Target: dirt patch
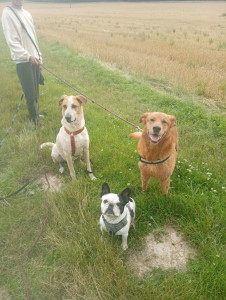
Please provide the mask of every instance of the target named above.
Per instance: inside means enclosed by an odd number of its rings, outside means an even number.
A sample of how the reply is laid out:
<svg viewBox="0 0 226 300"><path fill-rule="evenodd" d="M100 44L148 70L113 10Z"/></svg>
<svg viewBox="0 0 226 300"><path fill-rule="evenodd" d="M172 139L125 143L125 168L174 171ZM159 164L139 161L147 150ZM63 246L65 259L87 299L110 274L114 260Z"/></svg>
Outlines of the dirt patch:
<svg viewBox="0 0 226 300"><path fill-rule="evenodd" d="M48 173L45 175L47 176L44 175L36 181L37 184L39 188L45 191L56 192L56 191L60 191L62 187L62 183L60 179L55 175ZM46 177L47 177L48 181L47 183ZM48 184L49 181L49 186Z"/></svg>
<svg viewBox="0 0 226 300"><path fill-rule="evenodd" d="M134 253L130 255L128 263L131 268L137 272L138 276L143 276L145 273L153 268L160 268L164 270L168 269L173 268L177 269L181 271L186 271L186 267L187 257L195 255L196 251L187 244L183 239L182 235L170 226L165 226L161 232L161 234L155 235L152 233L147 236L144 243L144 249L140 252Z"/></svg>
<svg viewBox="0 0 226 300"><path fill-rule="evenodd" d="M8 290L4 287L0 287L0 300L10 300L11 298L11 297L8 292Z"/></svg>

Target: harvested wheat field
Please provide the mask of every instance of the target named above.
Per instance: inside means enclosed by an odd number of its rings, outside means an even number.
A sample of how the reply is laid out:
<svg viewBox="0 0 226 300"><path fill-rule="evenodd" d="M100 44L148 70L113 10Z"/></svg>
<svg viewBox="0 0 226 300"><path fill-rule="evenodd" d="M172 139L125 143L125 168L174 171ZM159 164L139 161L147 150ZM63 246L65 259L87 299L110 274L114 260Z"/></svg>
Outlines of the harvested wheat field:
<svg viewBox="0 0 226 300"><path fill-rule="evenodd" d="M36 26L37 33L40 38L56 41L85 55L93 57L111 68L117 68L128 74L134 73L153 84L173 92L180 96L185 95L190 95L200 96L206 103L222 105L226 100L226 4L222 2L175 2L109 3L83 3L71 4L47 4L42 3L36 4L26 3L26 8L32 13ZM214 102L206 99L214 99Z"/></svg>
<svg viewBox="0 0 226 300"><path fill-rule="evenodd" d="M210 99L217 100L218 104L223 104L226 99L226 41L225 37L226 27L226 4L222 2L173 2L111 3L88 3L66 4L26 3L26 8L32 13L36 26L37 33L40 38L56 41L81 53L92 57L112 68L117 68L129 73L134 73L159 87L163 86L169 91L173 90L178 95L191 94ZM205 100L209 103L213 102Z"/></svg>

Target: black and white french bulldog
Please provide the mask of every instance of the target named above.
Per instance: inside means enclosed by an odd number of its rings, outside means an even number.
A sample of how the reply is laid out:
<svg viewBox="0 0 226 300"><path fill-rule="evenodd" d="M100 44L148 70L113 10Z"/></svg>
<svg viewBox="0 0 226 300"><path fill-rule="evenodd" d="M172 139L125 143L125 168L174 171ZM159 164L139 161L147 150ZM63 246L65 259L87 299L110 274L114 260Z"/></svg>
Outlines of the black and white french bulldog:
<svg viewBox="0 0 226 300"><path fill-rule="evenodd" d="M102 200L101 206L101 210L102 214L100 218L100 228L102 232L105 231L109 232L114 235L122 235L122 247L124 251L128 248L127 241L129 231L131 224L135 228L134 224L135 212L135 201L130 197L131 193L131 189L127 188L118 195L110 192L110 189L107 183L102 184L101 200Z"/></svg>

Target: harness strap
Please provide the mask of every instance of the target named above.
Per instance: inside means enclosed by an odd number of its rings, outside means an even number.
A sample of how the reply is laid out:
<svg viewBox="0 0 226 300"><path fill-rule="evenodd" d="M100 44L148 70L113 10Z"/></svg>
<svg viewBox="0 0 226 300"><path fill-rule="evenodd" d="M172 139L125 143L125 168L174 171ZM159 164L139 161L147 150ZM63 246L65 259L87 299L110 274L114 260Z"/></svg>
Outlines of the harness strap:
<svg viewBox="0 0 226 300"><path fill-rule="evenodd" d="M71 145L72 153L72 157L75 153L75 149L76 149L74 136L80 134L85 128L85 126L82 127L82 128L76 131L72 132L71 132L66 128L64 126L65 132L66 130L66 133L70 135Z"/></svg>
<svg viewBox="0 0 226 300"><path fill-rule="evenodd" d="M103 220L108 231L113 235L114 235L124 227L126 226L128 222L127 219L127 213L124 218L119 222L117 224L113 224L108 222L107 221L104 216L103 214L102 216Z"/></svg>
<svg viewBox="0 0 226 300"><path fill-rule="evenodd" d="M143 162L141 163L152 164L157 164L162 163L169 159L171 157L169 156L165 158L165 159L153 161L148 161L143 158L140 156L139 157L139 161Z"/></svg>

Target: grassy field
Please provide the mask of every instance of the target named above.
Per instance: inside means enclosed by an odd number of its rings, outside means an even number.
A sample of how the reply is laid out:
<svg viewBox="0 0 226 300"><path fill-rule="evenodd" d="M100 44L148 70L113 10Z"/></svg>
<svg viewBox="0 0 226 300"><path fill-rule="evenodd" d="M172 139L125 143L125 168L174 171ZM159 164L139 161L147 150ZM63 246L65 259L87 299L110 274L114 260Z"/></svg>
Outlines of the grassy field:
<svg viewBox="0 0 226 300"><path fill-rule="evenodd" d="M39 5L33 4L26 4L34 17L39 37L58 42L79 52L92 57L111 68L118 68L127 74L132 72L150 84L181 97L185 95L200 97L199 100L209 104L212 108L225 105L226 99L226 48L225 32L226 28L226 10L225 3L215 1L206 2L189 2L113 3L105 3L73 4L71 8L69 4L43 4Z"/></svg>
<svg viewBox="0 0 226 300"><path fill-rule="evenodd" d="M138 156L136 152L137 143L127 137L134 129L89 102L84 111L91 142L90 152L94 165L93 169L98 180L92 183L82 171L77 171L77 182L71 182L67 167L64 175L57 175L64 185L61 191L47 194L50 210L50 214L47 226L39 242L25 261L24 268L30 289L32 299L104 299L108 300L145 299L225 299L226 290L225 261L225 170L225 142L226 120L219 105L219 113L212 112L200 102L196 102L183 95L183 99L158 92L131 72L129 78L115 70L108 69L91 57L87 57L77 52L72 44L66 46L64 42L56 38L50 39L43 35L39 40L46 67L101 104L138 125L140 115L146 111L163 111L176 116L180 140L179 156L167 199L161 197L159 184L156 180L152 181L146 193L141 192L140 174L137 166ZM21 258L37 236L46 213L44 193L35 181L15 197L0 202L0 266L0 299L25 299L25 292L19 270L19 265ZM10 194L35 174L42 176L45 169L51 174L58 174L58 167L52 163L49 149L44 149L44 167L39 156L38 129L34 131L28 119L24 100L11 133L0 150L0 197ZM196 249L198 255L188 261L188 271L152 269L144 278L140 278L127 265L129 255L140 252L143 239L150 232L157 230L170 223L182 232L190 245ZM127 186L131 186L133 199L137 202L136 231L131 230L128 242L129 252L122 252L120 238L112 239L106 235L101 243L98 221L100 214L100 192L101 186L106 180L114 192L119 192ZM21 94L20 86L16 75L14 63L10 61L9 51L0 30L1 81L0 108L2 112L0 120L0 141L3 139L18 105ZM46 114L41 132L41 142L54 141L60 126L61 112L58 103L61 94L71 94L75 92L44 71L46 85L40 88L40 113Z"/></svg>

